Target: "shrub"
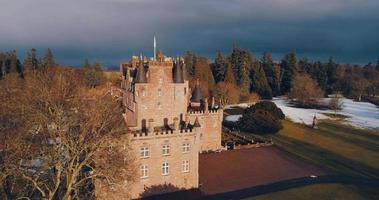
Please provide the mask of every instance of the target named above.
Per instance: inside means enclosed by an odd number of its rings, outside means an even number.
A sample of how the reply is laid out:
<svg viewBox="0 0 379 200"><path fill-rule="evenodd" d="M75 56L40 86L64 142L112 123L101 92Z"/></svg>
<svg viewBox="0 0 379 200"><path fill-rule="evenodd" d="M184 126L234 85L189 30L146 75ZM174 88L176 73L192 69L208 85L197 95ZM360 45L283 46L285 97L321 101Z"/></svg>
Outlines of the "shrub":
<svg viewBox="0 0 379 200"><path fill-rule="evenodd" d="M262 101L246 109L237 124L242 129L249 132L260 133L274 133L278 131L282 128L281 121L285 116L280 108L277 107L273 102L267 101Z"/></svg>
<svg viewBox="0 0 379 200"><path fill-rule="evenodd" d="M251 132L260 133L274 133L278 131L282 128L281 121L281 120L273 116L270 112L263 110L255 110L257 111L244 113L242 117L239 121L239 125L243 130Z"/></svg>
<svg viewBox="0 0 379 200"><path fill-rule="evenodd" d="M270 101L262 101L255 104L255 105L248 108L248 109L252 109L252 112L255 112L257 110L264 110L269 112L276 118L280 119L284 119L285 117L285 116L281 109L276 106L276 104Z"/></svg>

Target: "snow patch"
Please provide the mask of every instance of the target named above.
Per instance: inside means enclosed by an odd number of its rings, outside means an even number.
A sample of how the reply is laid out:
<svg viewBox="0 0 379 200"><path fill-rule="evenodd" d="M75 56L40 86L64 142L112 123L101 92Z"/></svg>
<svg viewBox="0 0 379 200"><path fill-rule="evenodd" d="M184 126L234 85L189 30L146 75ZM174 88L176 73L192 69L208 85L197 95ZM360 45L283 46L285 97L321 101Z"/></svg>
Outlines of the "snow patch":
<svg viewBox="0 0 379 200"><path fill-rule="evenodd" d="M227 121L233 122L237 122L239 119L240 117L241 119L242 115L228 115L230 116L226 116L224 120Z"/></svg>
<svg viewBox="0 0 379 200"><path fill-rule="evenodd" d="M350 99L341 98L342 105L342 109L339 111L337 111L337 114L344 115L349 117L345 119L344 123L350 125L361 128L372 128L374 129L379 128L379 108L373 104L366 102L357 102ZM313 116L316 114L317 119L325 119L330 118L324 114L332 114L335 112L332 110L328 110L308 109L292 107L285 98L274 98L272 101L283 111L287 118L297 123L303 123L309 125L311 125L313 121ZM332 99L330 98L325 98L321 100L327 103Z"/></svg>

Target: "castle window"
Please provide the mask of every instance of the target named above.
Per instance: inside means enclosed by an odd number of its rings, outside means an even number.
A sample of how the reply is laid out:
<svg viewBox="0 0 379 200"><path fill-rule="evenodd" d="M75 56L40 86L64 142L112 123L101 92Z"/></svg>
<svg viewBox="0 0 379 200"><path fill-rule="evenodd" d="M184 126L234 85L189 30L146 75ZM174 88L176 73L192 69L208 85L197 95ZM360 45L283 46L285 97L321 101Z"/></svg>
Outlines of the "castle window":
<svg viewBox="0 0 379 200"><path fill-rule="evenodd" d="M182 152L184 153L188 153L190 150L190 144L188 143L183 143L182 146Z"/></svg>
<svg viewBox="0 0 379 200"><path fill-rule="evenodd" d="M184 94L185 96L187 92L187 88L185 86L184 90Z"/></svg>
<svg viewBox="0 0 379 200"><path fill-rule="evenodd" d="M149 149L148 147L141 147L140 150L140 157L143 158L148 158L150 156Z"/></svg>
<svg viewBox="0 0 379 200"><path fill-rule="evenodd" d="M163 144L162 151L162 155L165 156L170 155L170 145L166 144L164 146Z"/></svg>
<svg viewBox="0 0 379 200"><path fill-rule="evenodd" d="M158 109L162 109L161 103L159 102L157 103Z"/></svg>
<svg viewBox="0 0 379 200"><path fill-rule="evenodd" d="M166 162L162 164L162 175L168 175L169 173L169 164Z"/></svg>
<svg viewBox="0 0 379 200"><path fill-rule="evenodd" d="M143 165L140 167L141 177L142 178L147 178L148 176L148 166L147 165Z"/></svg>
<svg viewBox="0 0 379 200"><path fill-rule="evenodd" d="M161 76L159 79L159 84L162 84L163 82L163 78Z"/></svg>
<svg viewBox="0 0 379 200"><path fill-rule="evenodd" d="M182 163L182 172L189 172L189 166L190 168L189 160L183 160Z"/></svg>

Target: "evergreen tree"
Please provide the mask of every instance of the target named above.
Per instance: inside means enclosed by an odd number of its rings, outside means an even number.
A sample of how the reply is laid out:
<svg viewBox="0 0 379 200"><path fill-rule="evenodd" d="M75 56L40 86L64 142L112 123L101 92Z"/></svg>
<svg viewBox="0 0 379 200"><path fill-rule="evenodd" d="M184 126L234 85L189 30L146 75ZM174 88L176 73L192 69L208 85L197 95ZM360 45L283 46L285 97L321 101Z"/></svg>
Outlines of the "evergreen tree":
<svg viewBox="0 0 379 200"><path fill-rule="evenodd" d="M184 61L186 65L186 77L193 77L195 74L195 67L194 62L195 64L196 56L191 52L189 51L188 50L184 56Z"/></svg>
<svg viewBox="0 0 379 200"><path fill-rule="evenodd" d="M12 52L8 54L8 63L9 61L8 68L8 73L16 73L18 72L17 67L17 55L15 50L13 51Z"/></svg>
<svg viewBox="0 0 379 200"><path fill-rule="evenodd" d="M314 79L316 79L318 84L323 91L325 91L327 87L328 81L327 71L326 70L325 65L321 64L321 62L317 61L314 65L315 75Z"/></svg>
<svg viewBox="0 0 379 200"><path fill-rule="evenodd" d="M289 92L292 87L294 76L296 75L298 68L296 54L294 51L285 56L281 63L281 71L282 69L281 76L281 84L280 88L281 90L281 94L285 94Z"/></svg>
<svg viewBox="0 0 379 200"><path fill-rule="evenodd" d="M338 66L334 59L331 57L330 56L328 63L326 65L327 80L327 82L326 93L329 94L335 91L335 85L338 79L337 78L336 72L337 70L337 66Z"/></svg>
<svg viewBox="0 0 379 200"><path fill-rule="evenodd" d="M5 56L1 51L0 54L0 79L2 79L4 77L5 73Z"/></svg>
<svg viewBox="0 0 379 200"><path fill-rule="evenodd" d="M310 75L314 74L313 73L313 70L312 65L308 60L307 58L304 58L300 60L299 63L298 68L299 66L299 70L301 73L305 73L304 72Z"/></svg>
<svg viewBox="0 0 379 200"><path fill-rule="evenodd" d="M46 54L44 58L43 63L44 68L51 68L56 66L56 65L55 61L54 56L51 49L49 48L48 47Z"/></svg>
<svg viewBox="0 0 379 200"><path fill-rule="evenodd" d="M266 76L267 80L268 83L272 91L273 95L275 95L275 96L280 94L280 90L279 85L280 87L279 77L276 69L275 68L274 62L271 54L266 52L264 52L262 59L262 66Z"/></svg>
<svg viewBox="0 0 379 200"><path fill-rule="evenodd" d="M231 84L236 85L236 81L234 76L232 68L230 64L227 65L226 73L225 77L224 82Z"/></svg>
<svg viewBox="0 0 379 200"><path fill-rule="evenodd" d="M91 88L94 88L100 85L104 80L104 75L101 66L102 65L98 62L97 62L93 65L91 65L88 59L86 59L83 67L84 73L84 77L86 85Z"/></svg>
<svg viewBox="0 0 379 200"><path fill-rule="evenodd" d="M249 94L250 90L250 80L249 76L251 67L253 62L253 57L251 53L249 51L235 47L232 52L231 56L229 58L230 63L231 63L234 74L235 79L236 77L236 82L239 87L240 87L241 93L243 95Z"/></svg>
<svg viewBox="0 0 379 200"><path fill-rule="evenodd" d="M35 50L34 48L27 52L24 62L24 69L27 71L34 71L39 69L39 61L37 57L36 48Z"/></svg>
<svg viewBox="0 0 379 200"><path fill-rule="evenodd" d="M378 59L376 66L376 70L378 70L379 72L379 61Z"/></svg>
<svg viewBox="0 0 379 200"><path fill-rule="evenodd" d="M265 99L271 99L272 97L272 91L267 81L267 80L264 69L263 68L260 64L259 62L255 62L252 67L251 71L250 72L251 87L251 92L255 92Z"/></svg>
<svg viewBox="0 0 379 200"><path fill-rule="evenodd" d="M215 60L215 64L214 62L212 70L213 72L214 78L216 82L217 83L225 80L226 71L228 66L228 62L226 58L224 57L220 51L218 51Z"/></svg>

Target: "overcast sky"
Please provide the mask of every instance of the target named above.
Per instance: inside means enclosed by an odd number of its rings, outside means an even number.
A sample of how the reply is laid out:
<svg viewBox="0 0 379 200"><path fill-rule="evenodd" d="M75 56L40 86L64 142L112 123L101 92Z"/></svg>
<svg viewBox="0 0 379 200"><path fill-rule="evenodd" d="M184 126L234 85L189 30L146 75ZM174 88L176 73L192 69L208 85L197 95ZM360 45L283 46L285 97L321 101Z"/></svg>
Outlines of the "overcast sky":
<svg viewBox="0 0 379 200"><path fill-rule="evenodd" d="M23 56L26 49L35 48L41 53L48 47L52 48L59 63L64 64L80 65L85 58L101 61L105 65L116 65L123 60L127 60L132 54L139 55L142 51L144 55L152 56L153 44L153 36L156 35L159 49L172 56L180 55L190 49L198 54L213 58L217 49L229 54L234 44L251 50L255 56L259 56L265 51L273 52L275 59L279 60L284 54L294 49L301 57L306 56L312 60L320 59L325 60L330 56L335 57L338 62L361 63L376 62L379 58L379 0L161 0L18 0L0 0L1 5L0 16L0 51L16 49L19 55Z"/></svg>

